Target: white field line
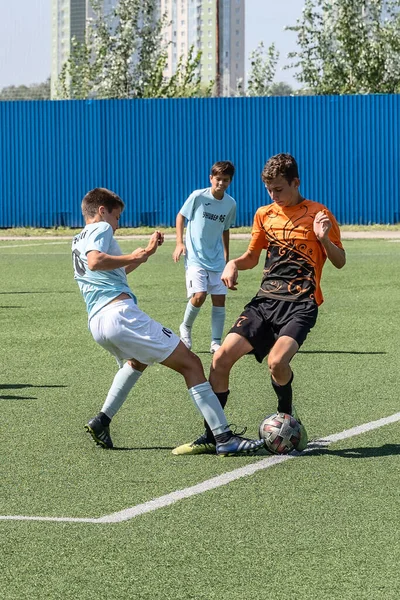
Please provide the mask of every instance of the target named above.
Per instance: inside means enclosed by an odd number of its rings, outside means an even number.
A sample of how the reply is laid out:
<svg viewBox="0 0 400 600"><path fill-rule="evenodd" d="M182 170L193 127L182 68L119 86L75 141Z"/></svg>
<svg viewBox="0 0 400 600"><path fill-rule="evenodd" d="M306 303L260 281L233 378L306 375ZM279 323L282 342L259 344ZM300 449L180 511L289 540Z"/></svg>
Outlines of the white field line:
<svg viewBox="0 0 400 600"><path fill-rule="evenodd" d="M31 243L25 244L9 244L1 246L0 245L0 249L17 248L23 247L23 248L31 246L36 246L59 245L64 245L68 243L65 239L64 241L48 242ZM72 243L72 239L71 237L71 241Z"/></svg>
<svg viewBox="0 0 400 600"><path fill-rule="evenodd" d="M8 516L0 516L0 520L51 521L56 522L99 523L119 523L173 504L183 499L198 495L227 484L243 477L248 476L288 460L303 456L319 448L325 447L332 443L352 437L395 422L400 421L400 411L390 416L349 429L311 442L306 450L301 453L295 452L289 455L271 456L259 461L212 478L190 487L167 494L141 504L98 518L51 517L14 515Z"/></svg>

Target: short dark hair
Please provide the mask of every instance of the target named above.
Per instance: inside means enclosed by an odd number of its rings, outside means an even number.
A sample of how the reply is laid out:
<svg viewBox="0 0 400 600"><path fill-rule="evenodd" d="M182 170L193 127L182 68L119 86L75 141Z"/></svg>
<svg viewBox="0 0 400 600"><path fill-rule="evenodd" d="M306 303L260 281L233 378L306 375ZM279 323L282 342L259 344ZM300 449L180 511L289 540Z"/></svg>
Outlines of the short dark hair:
<svg viewBox="0 0 400 600"><path fill-rule="evenodd" d="M265 184L269 183L272 180L279 176L283 176L290 185L295 178L299 178L299 174L297 162L293 156L287 153L281 153L271 157L266 163L261 174L262 179Z"/></svg>
<svg viewBox="0 0 400 600"><path fill-rule="evenodd" d="M84 197L81 205L82 213L85 218L93 218L96 214L99 207L104 206L110 214L115 208L120 208L122 213L125 207L125 204L117 194L106 188L94 188L87 193Z"/></svg>
<svg viewBox="0 0 400 600"><path fill-rule="evenodd" d="M231 161L219 161L215 163L214 163L212 167L211 168L211 176L220 175L228 175L232 181L235 171L235 167Z"/></svg>

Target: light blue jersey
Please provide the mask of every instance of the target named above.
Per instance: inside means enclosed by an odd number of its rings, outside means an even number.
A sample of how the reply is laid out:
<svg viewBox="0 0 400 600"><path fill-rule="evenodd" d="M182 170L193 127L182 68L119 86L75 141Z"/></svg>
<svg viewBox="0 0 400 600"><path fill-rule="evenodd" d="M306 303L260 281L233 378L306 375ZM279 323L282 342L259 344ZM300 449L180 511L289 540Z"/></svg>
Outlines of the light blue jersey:
<svg viewBox="0 0 400 600"><path fill-rule="evenodd" d="M89 320L102 308L121 293L129 294L136 303L136 298L128 285L125 267L107 271L91 271L88 266L87 255L90 251L97 251L115 256L121 256L122 252L118 244L114 239L112 226L105 222L90 223L73 239L72 248L74 275L86 304Z"/></svg>
<svg viewBox="0 0 400 600"><path fill-rule="evenodd" d="M194 191L188 198L179 212L187 219L186 240L186 266L196 265L210 271L221 272L225 266L225 261L222 234L234 224L236 216L236 201L225 192L222 200L218 200L211 194L211 187Z"/></svg>

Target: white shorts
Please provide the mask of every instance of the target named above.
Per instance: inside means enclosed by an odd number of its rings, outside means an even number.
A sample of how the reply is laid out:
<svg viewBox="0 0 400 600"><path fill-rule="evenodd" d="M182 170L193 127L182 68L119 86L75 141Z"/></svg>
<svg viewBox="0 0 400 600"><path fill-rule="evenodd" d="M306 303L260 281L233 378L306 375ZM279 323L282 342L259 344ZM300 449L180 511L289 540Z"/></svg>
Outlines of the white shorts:
<svg viewBox="0 0 400 600"><path fill-rule="evenodd" d="M227 295L227 289L221 280L222 272L215 272L206 270L198 266L192 265L187 267L186 268L186 279L187 297L191 297L194 293L201 292L207 292L208 294L219 295Z"/></svg>
<svg viewBox="0 0 400 600"><path fill-rule="evenodd" d="M179 344L180 338L169 329L150 318L147 314L140 310L132 299L127 299L110 303L93 316L88 325L95 341L112 354L121 366L122 360L135 359L144 364L149 365L162 362L168 358Z"/></svg>

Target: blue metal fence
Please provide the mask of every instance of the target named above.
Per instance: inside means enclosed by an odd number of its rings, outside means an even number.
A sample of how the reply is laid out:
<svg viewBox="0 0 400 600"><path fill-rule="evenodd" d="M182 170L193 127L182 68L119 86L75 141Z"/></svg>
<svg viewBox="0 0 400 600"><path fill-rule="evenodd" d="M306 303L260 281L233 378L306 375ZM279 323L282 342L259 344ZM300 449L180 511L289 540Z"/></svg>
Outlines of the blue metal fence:
<svg viewBox="0 0 400 600"><path fill-rule="evenodd" d="M133 100L0 102L0 227L33 226L38 227L81 226L80 202L86 191L98 186L108 187L118 193L128 205L121 220L121 226L155 225L174 226L177 211L192 190L207 186L210 167L215 161L229 159L235 163L237 171L229 191L238 200L237 225L250 225L256 208L270 201L259 175L268 157L279 152L290 152L297 158L300 169L302 195L328 205L341 224L393 223L400 221L399 149L400 139L400 95L375 95L371 96L350 96Z"/></svg>

